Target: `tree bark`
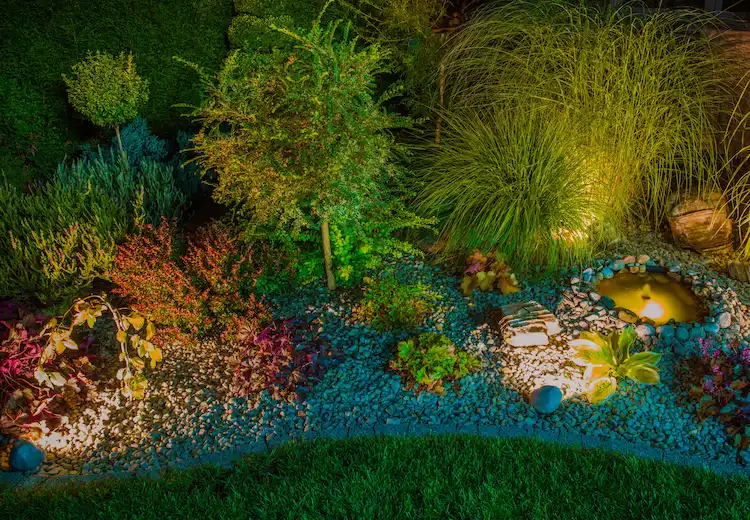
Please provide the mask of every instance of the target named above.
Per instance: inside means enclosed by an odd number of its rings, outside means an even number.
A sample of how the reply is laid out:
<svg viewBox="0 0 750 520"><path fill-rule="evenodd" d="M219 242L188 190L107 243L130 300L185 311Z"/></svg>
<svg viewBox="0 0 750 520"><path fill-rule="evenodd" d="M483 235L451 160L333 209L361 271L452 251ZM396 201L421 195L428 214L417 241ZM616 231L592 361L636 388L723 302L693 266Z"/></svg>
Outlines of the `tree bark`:
<svg viewBox="0 0 750 520"><path fill-rule="evenodd" d="M336 288L336 284L334 274L332 268L332 256L330 243L329 224L327 220L323 220L321 226L322 238L323 244L324 262L328 289L333 292Z"/></svg>
<svg viewBox="0 0 750 520"><path fill-rule="evenodd" d="M122 143L120 134L119 125L116 125L115 128L116 135L122 159L125 164L126 168L128 166L127 157L124 151L124 149Z"/></svg>

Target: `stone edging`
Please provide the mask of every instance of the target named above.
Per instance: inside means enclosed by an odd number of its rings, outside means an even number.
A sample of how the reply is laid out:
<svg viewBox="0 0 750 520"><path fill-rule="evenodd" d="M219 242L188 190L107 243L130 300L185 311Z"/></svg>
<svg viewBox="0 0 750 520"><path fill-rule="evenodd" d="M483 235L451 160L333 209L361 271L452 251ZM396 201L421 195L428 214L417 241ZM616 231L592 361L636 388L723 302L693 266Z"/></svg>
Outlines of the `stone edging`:
<svg viewBox="0 0 750 520"><path fill-rule="evenodd" d="M599 449L627 456L632 455L641 458L661 461L677 465L706 469L718 475L744 475L750 478L750 466L746 467L736 464L704 459L699 456L673 452L644 443L634 443L558 430L547 430L531 427L433 425L419 424L377 424L372 427L356 429L339 428L320 431L312 431L290 436L274 436L216 453L181 461L167 466L171 470L181 470L204 464L211 464L226 468L231 467L233 462L251 453L261 453L293 440L335 439L394 436L418 437L430 435L476 435L487 438L533 438L546 442L587 449ZM82 483L100 480L126 478L137 476L158 480L162 477L162 468L157 466L147 473L114 472L84 475L43 476L27 475L16 472L0 472L0 484L8 485L15 490L43 487L47 488L70 482Z"/></svg>

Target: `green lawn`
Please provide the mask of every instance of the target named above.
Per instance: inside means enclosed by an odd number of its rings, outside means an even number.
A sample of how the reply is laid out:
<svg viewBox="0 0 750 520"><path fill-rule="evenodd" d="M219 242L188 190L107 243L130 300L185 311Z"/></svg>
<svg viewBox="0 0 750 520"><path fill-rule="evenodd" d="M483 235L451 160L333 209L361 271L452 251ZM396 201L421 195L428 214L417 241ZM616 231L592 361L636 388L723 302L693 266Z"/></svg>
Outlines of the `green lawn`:
<svg viewBox="0 0 750 520"><path fill-rule="evenodd" d="M162 481L129 480L0 495L0 509L8 519L37 518L50 520L67 518L138 519L236 519L295 518L324 519L342 518L359 519L463 518L472 519L532 518L545 519L610 519L651 518L750 519L750 479L738 477L723 478L702 470L698 471L627 457L615 456L602 451L573 449L531 440L485 439L477 437L448 437L360 439L285 445L271 453L246 457L233 472L207 466L169 475Z"/></svg>

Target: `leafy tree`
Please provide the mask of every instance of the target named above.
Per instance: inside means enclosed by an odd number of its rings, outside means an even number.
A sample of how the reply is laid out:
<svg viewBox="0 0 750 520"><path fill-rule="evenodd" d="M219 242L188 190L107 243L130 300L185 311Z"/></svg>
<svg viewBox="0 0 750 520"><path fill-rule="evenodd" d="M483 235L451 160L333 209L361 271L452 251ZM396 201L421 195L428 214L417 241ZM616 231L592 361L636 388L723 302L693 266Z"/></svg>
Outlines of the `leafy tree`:
<svg viewBox="0 0 750 520"><path fill-rule="evenodd" d="M138 114L138 107L148 100L148 82L140 77L136 72L132 54L115 56L97 51L96 54L89 54L86 59L72 66L73 76L62 75L67 86L69 100L75 109L98 126L115 129L121 153L125 155L120 136L119 127L133 120Z"/></svg>
<svg viewBox="0 0 750 520"><path fill-rule="evenodd" d="M394 139L386 130L409 125L408 120L387 113L381 105L393 90L377 101L374 96L376 76L388 54L375 44L359 49L356 39L349 39L350 24L331 23L323 27L317 20L309 32L298 34L282 28L275 29L296 43L292 53L259 54L237 49L229 55L221 71L213 79L194 66L202 75L205 88L205 102L192 113L203 125L193 140L202 168L217 173L216 200L231 206L249 222L251 232L277 233L281 229L293 239L317 232L321 240L328 286L332 291L336 286L331 250L330 225L349 230L361 229L378 209L386 213L398 205L387 186L399 177L399 170L393 161Z"/></svg>

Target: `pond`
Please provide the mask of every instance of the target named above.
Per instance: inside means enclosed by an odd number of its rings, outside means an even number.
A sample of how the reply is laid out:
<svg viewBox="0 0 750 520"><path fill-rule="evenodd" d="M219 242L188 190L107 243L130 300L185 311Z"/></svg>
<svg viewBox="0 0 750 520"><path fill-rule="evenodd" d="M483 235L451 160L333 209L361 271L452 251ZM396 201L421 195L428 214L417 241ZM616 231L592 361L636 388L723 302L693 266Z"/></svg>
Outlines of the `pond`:
<svg viewBox="0 0 750 520"><path fill-rule="evenodd" d="M622 272L609 279L604 279L597 285L597 290L600 295L612 298L616 306L630 310L640 317L652 320L657 326L662 325L673 319L677 322L689 323L698 321L705 317L707 312L701 301L687 285L671 279L664 274L656 273L638 273Z"/></svg>

